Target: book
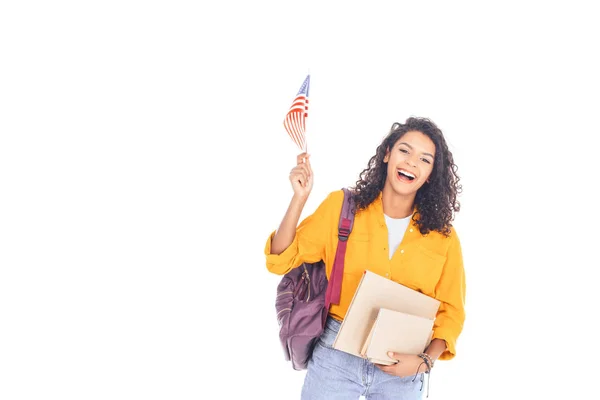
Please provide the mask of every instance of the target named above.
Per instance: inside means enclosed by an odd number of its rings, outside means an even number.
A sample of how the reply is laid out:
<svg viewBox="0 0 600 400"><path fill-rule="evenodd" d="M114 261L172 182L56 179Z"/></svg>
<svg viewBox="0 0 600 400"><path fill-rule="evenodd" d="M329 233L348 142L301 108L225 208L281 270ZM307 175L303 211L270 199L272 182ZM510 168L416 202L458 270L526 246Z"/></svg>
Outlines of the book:
<svg viewBox="0 0 600 400"><path fill-rule="evenodd" d="M388 309L381 308L360 352L361 356L374 363L386 365L391 365L397 361L387 356L387 352L390 351L402 354L412 354L416 355L424 351L431 341L434 320Z"/></svg>
<svg viewBox="0 0 600 400"><path fill-rule="evenodd" d="M431 297L367 270L363 275L351 302L345 317L341 324L339 331L333 344L333 348L362 358L361 351L377 318L380 309L386 309L428 319L434 321L441 301Z"/></svg>

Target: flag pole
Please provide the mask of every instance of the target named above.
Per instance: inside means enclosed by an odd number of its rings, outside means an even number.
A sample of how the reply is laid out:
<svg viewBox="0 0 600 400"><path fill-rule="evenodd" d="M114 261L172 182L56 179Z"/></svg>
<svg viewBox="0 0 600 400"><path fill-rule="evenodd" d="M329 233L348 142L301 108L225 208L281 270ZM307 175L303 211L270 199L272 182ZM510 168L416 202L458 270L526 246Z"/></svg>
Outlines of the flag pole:
<svg viewBox="0 0 600 400"><path fill-rule="evenodd" d="M306 135L305 144L305 152L308 156L308 135ZM308 67L309 85L308 91L307 92L307 96L308 94L309 96L310 84L310 67ZM307 97L307 102L308 100L308 96ZM308 131L308 129L305 130ZM307 117L306 119L308 119Z"/></svg>

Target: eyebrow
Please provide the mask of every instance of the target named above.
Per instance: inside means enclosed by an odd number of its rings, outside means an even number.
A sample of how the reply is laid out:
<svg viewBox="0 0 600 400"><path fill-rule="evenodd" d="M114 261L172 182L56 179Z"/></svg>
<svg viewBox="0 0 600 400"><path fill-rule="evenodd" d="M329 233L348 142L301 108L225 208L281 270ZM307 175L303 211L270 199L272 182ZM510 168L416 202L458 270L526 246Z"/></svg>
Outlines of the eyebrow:
<svg viewBox="0 0 600 400"><path fill-rule="evenodd" d="M412 150L414 150L413 146L412 146L409 144L405 142L401 142L398 144L403 144L410 148ZM425 152L422 154L425 155L429 156L434 159L435 158L432 154Z"/></svg>

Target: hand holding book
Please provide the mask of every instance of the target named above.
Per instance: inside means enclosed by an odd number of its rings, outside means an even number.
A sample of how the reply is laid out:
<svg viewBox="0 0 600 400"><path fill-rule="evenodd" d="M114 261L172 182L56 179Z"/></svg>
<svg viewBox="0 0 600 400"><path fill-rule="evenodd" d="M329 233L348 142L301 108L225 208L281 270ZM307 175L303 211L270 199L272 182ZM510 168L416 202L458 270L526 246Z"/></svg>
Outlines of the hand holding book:
<svg viewBox="0 0 600 400"><path fill-rule="evenodd" d="M394 376L403 377L413 376L418 373L427 372L427 368L424 364L423 359L416 355L394 353L389 351L388 355L389 357L398 361L397 363L391 365L373 364L384 372Z"/></svg>
<svg viewBox="0 0 600 400"><path fill-rule="evenodd" d="M363 345L360 354L374 363L388 365L393 364L396 360L387 356L389 350L399 354L414 355L418 355L424 351L429 344L431 339L434 320L388 309L381 308L378 312L377 316Z"/></svg>

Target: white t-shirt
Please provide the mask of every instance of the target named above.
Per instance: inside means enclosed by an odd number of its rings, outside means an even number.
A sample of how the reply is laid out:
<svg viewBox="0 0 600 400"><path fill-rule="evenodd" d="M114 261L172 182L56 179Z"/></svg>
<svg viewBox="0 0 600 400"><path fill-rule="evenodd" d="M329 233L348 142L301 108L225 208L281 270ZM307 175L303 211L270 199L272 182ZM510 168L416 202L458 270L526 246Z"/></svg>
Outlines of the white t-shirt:
<svg viewBox="0 0 600 400"><path fill-rule="evenodd" d="M398 219L390 217L384 214L387 227L388 231L389 257L391 259L395 251L400 244L411 220L412 215L406 216L408 217Z"/></svg>

